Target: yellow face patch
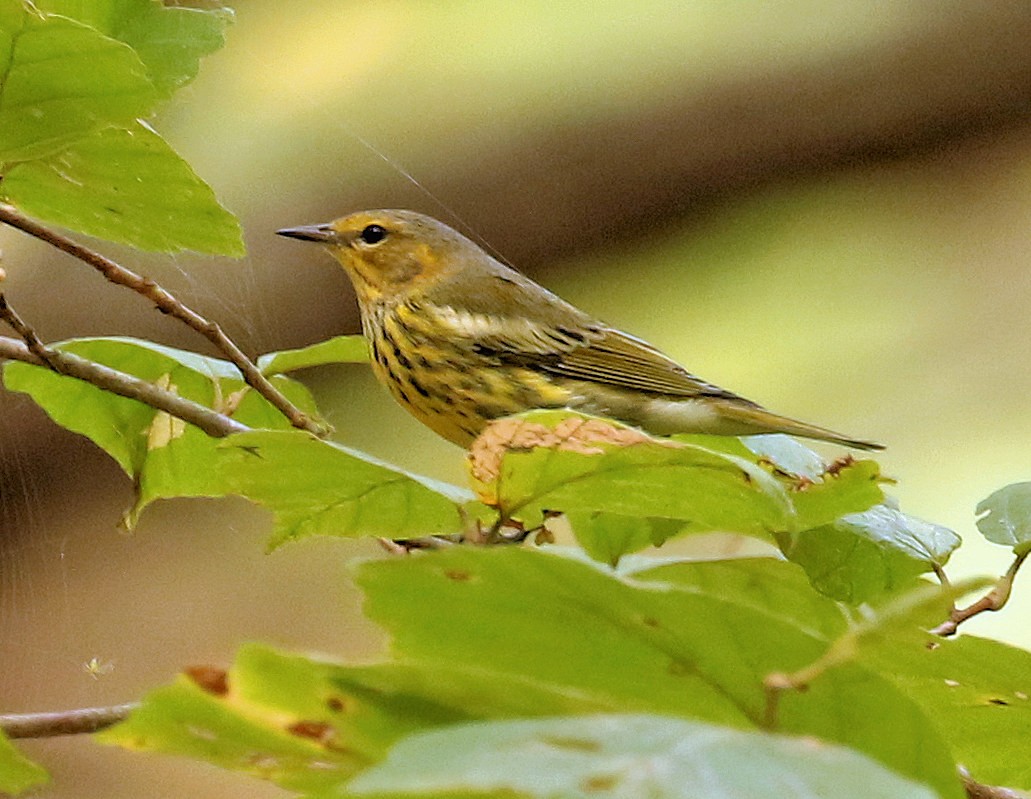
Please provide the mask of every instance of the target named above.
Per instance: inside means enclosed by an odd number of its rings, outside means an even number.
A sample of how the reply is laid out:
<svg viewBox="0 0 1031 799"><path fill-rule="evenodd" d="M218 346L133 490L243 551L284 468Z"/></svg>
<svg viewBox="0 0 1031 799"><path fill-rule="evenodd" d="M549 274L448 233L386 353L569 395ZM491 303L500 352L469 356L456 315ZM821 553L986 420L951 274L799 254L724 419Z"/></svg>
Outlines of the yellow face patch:
<svg viewBox="0 0 1031 799"><path fill-rule="evenodd" d="M351 277L357 292L363 301L374 302L396 293L409 292L411 282L417 279L423 286L445 270L447 264L439 247L423 240L400 219L361 212L337 221L332 226L340 237L331 250ZM380 227L383 236L370 242L368 234L370 227Z"/></svg>

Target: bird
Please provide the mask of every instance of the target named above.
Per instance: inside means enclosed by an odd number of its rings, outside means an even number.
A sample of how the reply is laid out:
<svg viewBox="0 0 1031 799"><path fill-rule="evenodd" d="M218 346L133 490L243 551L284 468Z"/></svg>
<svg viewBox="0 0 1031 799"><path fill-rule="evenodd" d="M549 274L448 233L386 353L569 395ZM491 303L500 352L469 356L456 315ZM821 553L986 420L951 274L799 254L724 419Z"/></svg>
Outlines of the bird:
<svg viewBox="0 0 1031 799"><path fill-rule="evenodd" d="M340 263L354 287L374 374L404 408L437 434L459 446L469 447L491 421L533 409L563 409L609 418L659 436L688 433L735 436L780 433L821 440L860 450L884 449L881 444L852 437L768 411L759 404L699 378L647 342L596 319L494 257L464 235L434 218L410 210L362 210L331 222L280 229L278 235L321 244Z"/></svg>

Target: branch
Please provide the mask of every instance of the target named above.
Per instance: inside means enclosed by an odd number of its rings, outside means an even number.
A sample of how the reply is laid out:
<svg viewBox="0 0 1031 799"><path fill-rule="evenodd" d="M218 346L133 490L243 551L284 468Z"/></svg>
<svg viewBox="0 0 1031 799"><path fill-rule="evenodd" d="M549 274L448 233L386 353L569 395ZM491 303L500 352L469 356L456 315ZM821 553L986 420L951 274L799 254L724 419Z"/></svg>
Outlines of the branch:
<svg viewBox="0 0 1031 799"><path fill-rule="evenodd" d="M139 707L139 702L106 707L86 708L54 712L0 715L0 728L10 739L25 738L37 738L88 733L92 733L113 725L123 720L134 710Z"/></svg>
<svg viewBox="0 0 1031 799"><path fill-rule="evenodd" d="M953 607L948 620L931 630L932 634L947 637L954 635L960 625L969 619L984 612L995 612L1004 607L1010 597L1014 580L1021 566L1031 552L1031 550L1018 554L1007 571L983 597L966 607L961 609ZM944 586L948 586L947 579L943 579L945 573L936 571Z"/></svg>
<svg viewBox="0 0 1031 799"><path fill-rule="evenodd" d="M0 221L31 235L80 260L100 272L108 281L131 289L153 302L158 310L181 321L213 343L240 371L245 381L283 414L293 426L323 437L327 431L290 402L259 370L256 366L222 330L218 324L209 321L185 305L154 281L137 274L92 250L24 216L12 206L0 202Z"/></svg>
<svg viewBox="0 0 1031 799"><path fill-rule="evenodd" d="M61 374L78 379L115 394L136 400L196 426L208 435L219 438L235 433L249 431L249 427L190 400L186 399L132 375L104 366L72 354L44 347L46 357L33 353L27 344L12 338L0 336L0 357L49 368Z"/></svg>

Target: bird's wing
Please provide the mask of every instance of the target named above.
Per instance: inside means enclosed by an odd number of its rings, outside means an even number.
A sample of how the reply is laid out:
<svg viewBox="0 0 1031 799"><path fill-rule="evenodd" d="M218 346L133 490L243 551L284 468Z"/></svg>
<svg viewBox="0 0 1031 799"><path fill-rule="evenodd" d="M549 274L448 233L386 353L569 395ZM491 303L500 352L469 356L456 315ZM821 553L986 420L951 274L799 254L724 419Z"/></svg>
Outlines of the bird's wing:
<svg viewBox="0 0 1031 799"><path fill-rule="evenodd" d="M738 396L691 374L674 361L644 341L615 329L603 326L594 336L584 343L543 362L539 368L552 374L573 379L581 379L613 386L673 397L710 397L739 400Z"/></svg>
<svg viewBox="0 0 1031 799"><path fill-rule="evenodd" d="M460 303L444 305L420 301L419 314L432 314L434 327L447 330L452 344L461 342L482 355L496 358L500 363L515 363L554 375L677 398L705 396L741 401L740 397L695 377L674 361L644 341L601 323L520 275L506 270L469 279L451 290L461 292ZM504 281L505 313L498 313L497 306L486 301L497 281Z"/></svg>

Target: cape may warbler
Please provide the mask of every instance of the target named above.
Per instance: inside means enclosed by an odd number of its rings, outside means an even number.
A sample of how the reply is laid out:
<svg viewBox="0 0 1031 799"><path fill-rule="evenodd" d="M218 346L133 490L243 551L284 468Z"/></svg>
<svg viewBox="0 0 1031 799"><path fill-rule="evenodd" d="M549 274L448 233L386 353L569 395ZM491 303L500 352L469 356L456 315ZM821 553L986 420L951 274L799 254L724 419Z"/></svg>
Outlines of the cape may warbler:
<svg viewBox="0 0 1031 799"><path fill-rule="evenodd" d="M459 445L467 447L492 419L535 408L568 408L618 420L657 434L690 433L737 435L778 432L826 440L861 449L877 449L881 446L771 413L755 403L695 377L648 343L598 321L484 252L479 246L443 223L409 210L379 210L356 213L326 224L283 229L279 235L322 243L343 266L354 286L376 376L408 411L438 434Z"/></svg>

